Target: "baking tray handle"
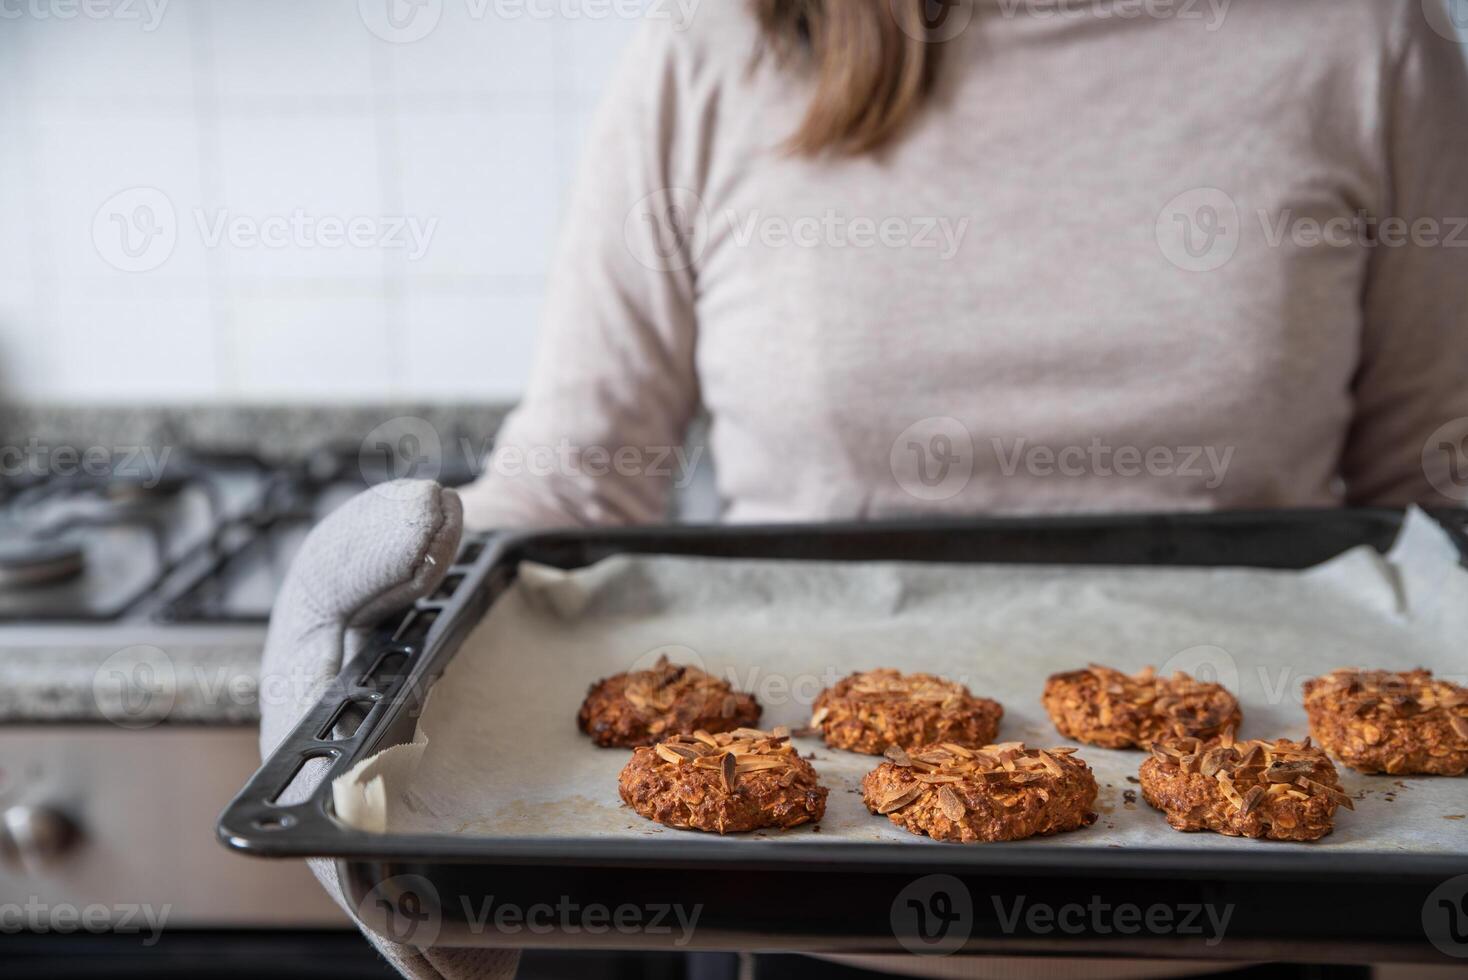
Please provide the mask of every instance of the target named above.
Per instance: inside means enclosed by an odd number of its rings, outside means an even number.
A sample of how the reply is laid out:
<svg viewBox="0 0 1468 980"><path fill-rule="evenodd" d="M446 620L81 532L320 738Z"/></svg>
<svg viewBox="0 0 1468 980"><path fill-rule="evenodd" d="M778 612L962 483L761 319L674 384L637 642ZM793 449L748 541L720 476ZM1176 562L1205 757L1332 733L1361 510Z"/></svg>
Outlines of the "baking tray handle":
<svg viewBox="0 0 1468 980"><path fill-rule="evenodd" d="M435 674L436 654L456 640L451 634L456 624L472 623L478 617L462 607L477 600L488 602L467 585L481 565L492 569L512 535L487 534L467 537L438 590L413 604L402 616L375 629L358 655L346 664L287 737L263 763L221 815L216 834L228 847L264 856L275 852L270 840L340 833L343 828L329 809L330 792L317 790L346 772L356 762L373 754L382 743L401 734L396 728L415 723ZM509 585L506 565L500 565L496 593ZM392 709L405 699L409 702L399 710Z"/></svg>

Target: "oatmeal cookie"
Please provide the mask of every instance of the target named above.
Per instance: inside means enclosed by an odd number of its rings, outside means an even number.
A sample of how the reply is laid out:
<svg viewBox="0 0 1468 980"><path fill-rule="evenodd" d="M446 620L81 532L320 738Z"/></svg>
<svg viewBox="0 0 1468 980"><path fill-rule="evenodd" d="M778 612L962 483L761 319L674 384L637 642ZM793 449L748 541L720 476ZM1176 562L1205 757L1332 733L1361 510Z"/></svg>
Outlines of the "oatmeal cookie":
<svg viewBox="0 0 1468 980"><path fill-rule="evenodd" d="M1434 678L1429 671L1388 672L1342 669L1304 683L1304 703L1313 737L1320 745L1351 768L1367 773L1461 775L1468 771L1468 688Z"/></svg>
<svg viewBox="0 0 1468 980"><path fill-rule="evenodd" d="M1337 806L1355 809L1351 800L1342 790L1335 767L1320 749L1305 742L1256 740L1235 742L1230 732L1208 743L1196 738L1175 738L1152 744L1152 756L1141 764L1139 777L1145 801L1164 813L1169 824L1179 831L1211 830L1225 835L1293 841L1315 840L1331 832Z"/></svg>
<svg viewBox="0 0 1468 980"><path fill-rule="evenodd" d="M672 664L663 656L652 669L613 675L592 685L578 712L578 726L600 746L630 747L650 745L670 734L689 734L697 730L724 732L756 723L762 711L753 696L732 691L730 684L692 666Z"/></svg>
<svg viewBox="0 0 1468 980"><path fill-rule="evenodd" d="M788 828L823 818L828 790L819 785L816 770L791 747L788 733L781 728L771 732L742 728L716 735L700 729L692 735L676 735L653 746L637 748L619 776L620 796L629 807L648 819L670 827L721 833L743 832L763 828Z"/></svg>
<svg viewBox="0 0 1468 980"><path fill-rule="evenodd" d="M879 754L892 745L910 748L930 743L949 741L977 747L994 741L1004 709L997 701L973 696L965 686L926 673L905 674L885 668L850 675L820 693L814 703L810 726L821 731L828 746L869 754Z"/></svg>
<svg viewBox="0 0 1468 980"><path fill-rule="evenodd" d="M1213 738L1241 723L1241 713L1236 697L1218 684L1198 681L1182 671L1163 679L1150 667L1130 676L1114 669L1092 664L1087 669L1056 674L1048 678L1043 695L1044 707L1060 733L1075 740L1108 748L1145 748L1158 739L1184 736Z"/></svg>
<svg viewBox="0 0 1468 980"><path fill-rule="evenodd" d="M873 814L886 815L895 826L938 840L967 842L1016 840L1078 829L1089 825L1097 818L1092 809L1099 789L1088 765L1074 755L1074 748L1032 749L1017 741L973 748L946 742L905 750L892 746L885 761L862 779L863 800Z"/></svg>

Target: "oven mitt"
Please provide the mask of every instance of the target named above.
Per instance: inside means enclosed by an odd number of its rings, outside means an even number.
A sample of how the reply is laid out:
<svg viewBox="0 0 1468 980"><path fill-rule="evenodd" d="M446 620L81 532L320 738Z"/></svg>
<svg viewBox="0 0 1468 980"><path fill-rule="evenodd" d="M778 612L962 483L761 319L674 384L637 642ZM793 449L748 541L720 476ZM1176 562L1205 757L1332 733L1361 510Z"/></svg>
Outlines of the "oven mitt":
<svg viewBox="0 0 1468 980"><path fill-rule="evenodd" d="M436 589L456 555L463 525L459 495L430 481L399 480L367 489L329 515L309 533L293 562L272 613L260 676L261 750L268 757L334 680L342 664L357 654L370 628ZM401 973L415 980L485 980L514 977L519 952L506 950L413 947L395 943L364 930L368 938ZM327 760L311 760L280 800L293 803L308 796L326 772ZM350 915L333 862L319 858L308 862L319 880Z"/></svg>

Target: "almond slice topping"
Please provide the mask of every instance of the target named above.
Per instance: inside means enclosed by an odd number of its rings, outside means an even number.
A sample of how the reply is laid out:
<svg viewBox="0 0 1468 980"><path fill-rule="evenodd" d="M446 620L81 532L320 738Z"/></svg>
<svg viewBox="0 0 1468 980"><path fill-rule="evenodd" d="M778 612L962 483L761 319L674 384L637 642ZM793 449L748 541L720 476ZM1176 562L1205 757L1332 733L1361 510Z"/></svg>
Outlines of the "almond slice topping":
<svg viewBox="0 0 1468 980"><path fill-rule="evenodd" d="M680 764L686 761L687 757L677 752L666 743L660 743L656 745L654 750L658 756L665 760L674 764Z"/></svg>
<svg viewBox="0 0 1468 980"><path fill-rule="evenodd" d="M966 807L951 786L944 786L937 792L937 801L939 809L950 820L956 822L960 820L966 812Z"/></svg>
<svg viewBox="0 0 1468 980"><path fill-rule="evenodd" d="M887 747L883 756L893 764L900 767L910 767L914 764L905 749L898 745L893 744Z"/></svg>
<svg viewBox="0 0 1468 980"><path fill-rule="evenodd" d="M913 802L923 791L922 785L915 785L907 788L897 787L879 804L878 813L884 815L889 814Z"/></svg>

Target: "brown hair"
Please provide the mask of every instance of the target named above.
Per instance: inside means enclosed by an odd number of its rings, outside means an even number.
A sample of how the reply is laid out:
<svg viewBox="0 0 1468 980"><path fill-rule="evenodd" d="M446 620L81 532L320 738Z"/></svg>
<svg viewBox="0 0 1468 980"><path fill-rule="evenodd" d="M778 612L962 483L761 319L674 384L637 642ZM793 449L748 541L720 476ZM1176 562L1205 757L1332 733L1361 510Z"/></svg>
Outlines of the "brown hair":
<svg viewBox="0 0 1468 980"><path fill-rule="evenodd" d="M922 6L930 0L750 0L766 46L784 61L807 60L814 69L815 91L803 121L788 143L794 152L811 156L828 151L845 154L861 154L887 143L913 118L931 90L940 46L928 41Z"/></svg>

